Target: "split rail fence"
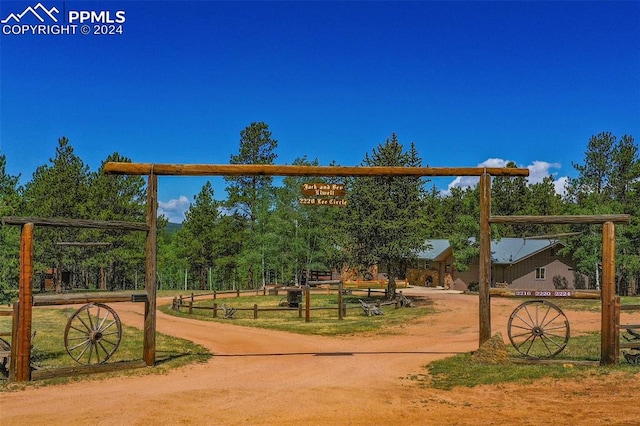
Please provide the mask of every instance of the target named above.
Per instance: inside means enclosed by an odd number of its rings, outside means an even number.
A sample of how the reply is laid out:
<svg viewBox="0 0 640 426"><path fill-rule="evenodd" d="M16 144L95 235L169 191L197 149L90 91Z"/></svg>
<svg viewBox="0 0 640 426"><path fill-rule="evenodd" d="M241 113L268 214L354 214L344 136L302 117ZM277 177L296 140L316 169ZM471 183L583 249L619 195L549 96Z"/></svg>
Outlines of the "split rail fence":
<svg viewBox="0 0 640 426"><path fill-rule="evenodd" d="M336 311L338 319L342 319L347 315L347 311L351 309L361 310L363 306L359 303L348 303L343 300L342 296L347 288L343 289L341 285L336 287L332 285L325 288L303 288L305 295L305 301L301 301L297 307L278 306L260 307L257 303L250 307L233 307L233 311L246 311L253 312L253 319L259 319L259 312L297 312L299 318L302 318L304 310L306 323L310 321L310 311L320 311L325 310ZM256 290L241 291L239 290L232 290L201 294L192 293L186 296L181 295L173 299L172 304L172 309L179 312L184 308L188 314L192 315L194 310L211 310L213 318L218 318L218 312L227 310L216 302L209 306L204 306L196 304L197 301L211 300L218 300L220 296L228 296L232 295L238 298L242 294L252 294L259 295L260 291ZM338 295L337 307L312 306L310 299L310 294L330 294L331 290L336 290ZM378 292L386 294L386 290L367 288L363 287L355 290L367 293L367 297L370 297L372 293ZM287 291L286 288L272 288L268 290L269 295L277 295L279 291ZM385 303L392 306L393 304L395 309L399 308L402 303L400 299ZM267 296L267 290L265 287L261 292L263 296Z"/></svg>

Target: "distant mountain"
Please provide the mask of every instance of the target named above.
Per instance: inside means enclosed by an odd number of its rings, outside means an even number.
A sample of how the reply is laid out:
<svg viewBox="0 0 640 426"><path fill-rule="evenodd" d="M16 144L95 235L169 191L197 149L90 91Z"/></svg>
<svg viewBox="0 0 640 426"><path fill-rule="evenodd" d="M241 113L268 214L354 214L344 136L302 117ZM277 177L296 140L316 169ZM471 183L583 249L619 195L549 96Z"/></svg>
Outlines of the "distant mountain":
<svg viewBox="0 0 640 426"><path fill-rule="evenodd" d="M173 234L182 228L182 223L176 223L168 222L165 229L166 229L169 234Z"/></svg>

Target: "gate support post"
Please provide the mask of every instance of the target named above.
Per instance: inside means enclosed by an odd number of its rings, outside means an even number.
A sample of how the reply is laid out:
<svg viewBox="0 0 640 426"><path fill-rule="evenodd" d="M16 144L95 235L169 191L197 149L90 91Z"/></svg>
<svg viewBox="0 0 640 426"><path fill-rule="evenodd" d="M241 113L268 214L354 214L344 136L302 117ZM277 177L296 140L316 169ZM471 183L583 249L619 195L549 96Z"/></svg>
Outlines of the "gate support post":
<svg viewBox="0 0 640 426"><path fill-rule="evenodd" d="M616 342L617 334L615 316L615 304L616 300L615 291L615 227L612 221L603 223L602 250L602 278L601 301L601 354L600 365L611 365L615 363L617 357L616 348Z"/></svg>
<svg viewBox="0 0 640 426"><path fill-rule="evenodd" d="M20 252L19 302L17 333L17 341L11 343L16 345L15 376L15 381L30 381L31 377L30 361L31 349L32 307L32 287L33 265L33 237L34 223L27 223L22 226Z"/></svg>
<svg viewBox="0 0 640 426"><path fill-rule="evenodd" d="M479 248L479 342L480 346L491 338L490 288L491 276L491 233L489 220L491 208L491 176L485 171L480 177L480 212L479 219L480 223Z"/></svg>
<svg viewBox="0 0 640 426"><path fill-rule="evenodd" d="M143 359L148 366L152 366L155 364L156 344L156 292L157 286L156 282L157 262L157 176L153 174L153 169L148 177L147 194L147 219L148 230L145 249L145 256L146 260L145 269L145 286L148 302L146 305L149 309L145 309L144 326Z"/></svg>

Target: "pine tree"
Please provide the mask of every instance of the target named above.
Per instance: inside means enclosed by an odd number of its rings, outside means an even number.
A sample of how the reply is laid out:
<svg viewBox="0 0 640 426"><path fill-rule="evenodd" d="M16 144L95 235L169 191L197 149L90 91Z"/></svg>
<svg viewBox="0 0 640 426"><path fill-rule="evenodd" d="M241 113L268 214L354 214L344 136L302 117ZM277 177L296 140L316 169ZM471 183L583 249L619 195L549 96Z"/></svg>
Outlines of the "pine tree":
<svg viewBox="0 0 640 426"><path fill-rule="evenodd" d="M89 196L88 176L89 170L80 157L74 154L74 150L66 136L58 140L55 157L49 159L49 164L39 166L34 173L31 181L26 184L25 191L25 215L48 218L89 218L86 202ZM42 272L50 268L58 268L57 282L61 281L61 266L64 265L73 271L81 262L81 250L75 247L62 249L54 243L59 242L73 242L79 240L80 230L72 228L36 228L36 237L39 242L35 247L35 266L36 272Z"/></svg>
<svg viewBox="0 0 640 426"><path fill-rule="evenodd" d="M5 290L13 289L14 290L18 288L19 276L19 256L20 234L19 228L10 226L0 226L0 265L3 265L0 269L0 303L9 302L9 296L3 297ZM16 216L20 214L22 207L21 189L18 184L19 180L19 176L14 176L6 174L6 156L0 153L0 217L5 216Z"/></svg>
<svg viewBox="0 0 640 426"><path fill-rule="evenodd" d="M207 288L208 272L214 265L217 254L215 250L216 246L216 227L220 216L219 209L220 205L215 199L212 185L208 180L185 214L185 220L181 229L176 236L182 257L186 259L189 266L196 275L201 289Z"/></svg>
<svg viewBox="0 0 640 426"><path fill-rule="evenodd" d="M264 277L264 252L267 244L265 232L273 201L272 176L240 176L238 177L224 177L227 182L228 201L227 205L232 212L245 218L246 222L246 228L243 233L243 247L237 263L246 277L247 287L254 288L256 284L256 277L259 270ZM273 164L276 157L277 140L272 138L267 124L262 122L253 122L241 132L239 151L237 155L232 155L230 160L231 164Z"/></svg>
<svg viewBox="0 0 640 426"><path fill-rule="evenodd" d="M348 194L349 212L344 226L349 239L346 246L352 264L367 267L376 264L380 265L385 269L388 276L388 295L393 298L396 288L395 278L403 278L409 261L415 258L418 252L424 248L426 224L424 210L424 180L419 177L403 177L377 176L352 178ZM373 149L371 155L366 154L362 166L386 166L419 167L422 162L413 144L406 152L394 133L386 142Z"/></svg>

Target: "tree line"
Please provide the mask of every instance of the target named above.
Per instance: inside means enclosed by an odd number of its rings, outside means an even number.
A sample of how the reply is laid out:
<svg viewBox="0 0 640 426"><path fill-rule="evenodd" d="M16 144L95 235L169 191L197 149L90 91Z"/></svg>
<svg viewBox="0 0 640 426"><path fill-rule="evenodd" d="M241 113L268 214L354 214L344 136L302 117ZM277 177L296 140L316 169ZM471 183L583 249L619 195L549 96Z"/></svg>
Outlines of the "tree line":
<svg viewBox="0 0 640 426"><path fill-rule="evenodd" d="M159 219L158 280L160 288L251 289L270 283L301 283L311 270L340 270L346 266L356 273L363 273L376 264L388 275L391 292L395 287L395 280L404 277L428 239L447 238L454 248L455 268L462 271L478 255L477 238L479 231L479 195L477 186L452 188L445 194L425 177L373 177L329 178L285 177L277 185L270 176L225 177L225 195L216 194L208 181L194 198L178 231L170 232L165 217ZM640 161L634 137L604 132L589 138L582 161L573 164L577 176L568 180L564 194L558 194L552 176L531 184L523 177L494 177L492 184L492 215L631 214L631 224L617 227L616 280L618 293L637 292L640 272ZM116 152L108 156L94 172L75 153L69 139L60 138L50 162L38 167L27 184L19 185L20 177L6 174L7 157L0 152L0 215L132 221L145 222L146 182L143 177L106 175L101 170L108 161L128 162L132 160ZM36 227L35 264L39 286L44 289L47 278L65 282L68 287L107 290L141 288L144 284L144 235L138 232ZM601 257L601 228L591 225L492 225L493 238L567 234L565 254L573 258L580 271L595 279ZM254 122L240 132L238 151L229 158L231 164L276 164L278 143L266 123ZM361 166L427 166L413 143L404 146L394 133L363 156ZM15 289L18 285L19 228L0 225L0 289ZM303 183L344 184L347 206L340 207L301 205ZM294 165L320 165L317 159L305 157L294 159Z"/></svg>

